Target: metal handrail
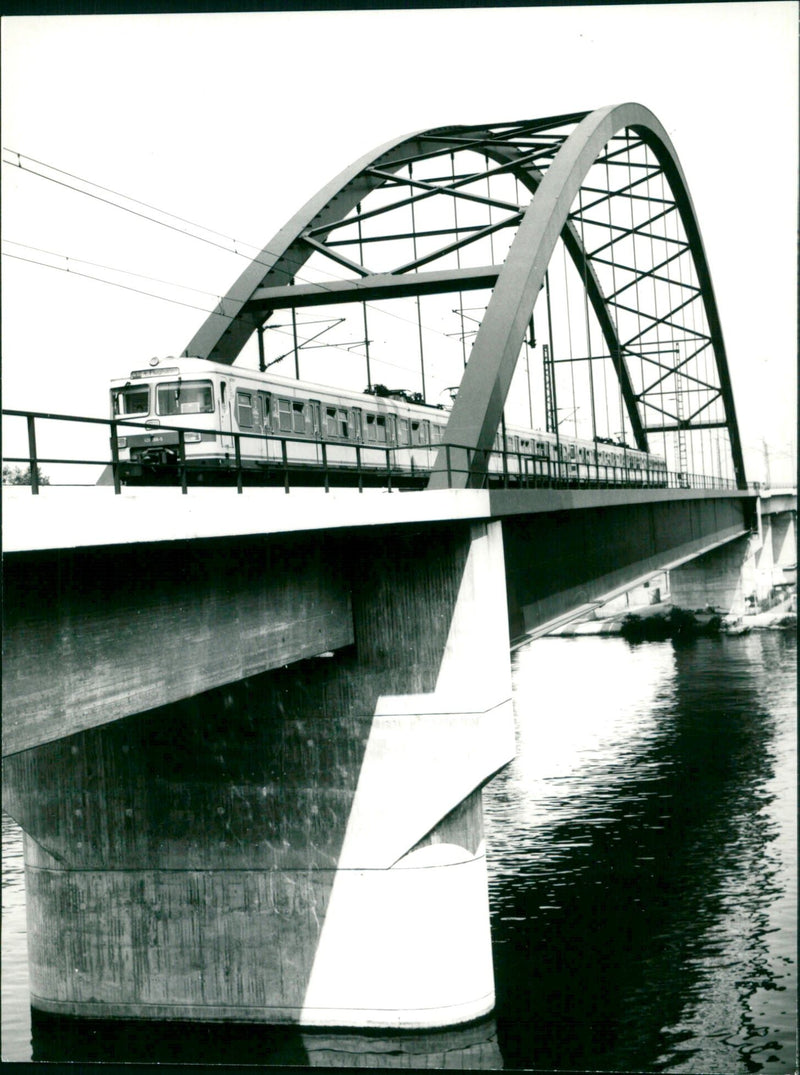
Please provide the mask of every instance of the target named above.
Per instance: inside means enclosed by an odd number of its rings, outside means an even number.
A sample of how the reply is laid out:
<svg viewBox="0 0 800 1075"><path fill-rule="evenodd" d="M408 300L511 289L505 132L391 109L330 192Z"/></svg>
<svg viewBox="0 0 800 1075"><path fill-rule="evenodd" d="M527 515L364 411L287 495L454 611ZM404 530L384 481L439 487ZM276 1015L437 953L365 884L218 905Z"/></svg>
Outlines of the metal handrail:
<svg viewBox="0 0 800 1075"><path fill-rule="evenodd" d="M27 426L28 456L5 457L8 463L27 463L30 469L32 495L38 495L40 487L39 466L45 464L111 466L115 493L121 492L118 430L123 427L139 430L175 431L178 435L178 468L182 493L187 493L189 472L197 469L185 454L185 433L210 433L206 427L190 427L161 423L149 428L140 420L120 418L105 419L57 413L2 409L2 416L24 418ZM290 442L320 446L322 458L322 480L326 492L330 491L332 470L356 471L359 492L363 492L365 475L384 474L387 489L391 492L397 479L405 474L420 474L397 464L395 452L414 449L435 450L444 447L448 489L452 488L454 475L470 473L477 450L469 446L449 442L409 445L383 445L278 434L214 430L216 436L233 438L237 493L242 493L246 468L242 462L241 439L280 442L280 459L268 461L283 472L285 493L291 492L291 463L287 446ZM483 487L494 481L508 489L511 485L521 488L648 488L652 487L737 490L735 480L712 476L632 467L626 458L622 465L555 460L546 455L489 449L488 457L503 460L502 469L483 475ZM52 458L39 456L37 449L36 420L107 426L110 431L111 459ZM347 464L329 464L328 447L339 444L355 452L355 468ZM362 455L364 449L385 453L385 467L364 465ZM466 467L456 467L451 453L455 449L466 454ZM759 483L751 483L746 491L759 492ZM516 462L516 471L509 467L510 459Z"/></svg>

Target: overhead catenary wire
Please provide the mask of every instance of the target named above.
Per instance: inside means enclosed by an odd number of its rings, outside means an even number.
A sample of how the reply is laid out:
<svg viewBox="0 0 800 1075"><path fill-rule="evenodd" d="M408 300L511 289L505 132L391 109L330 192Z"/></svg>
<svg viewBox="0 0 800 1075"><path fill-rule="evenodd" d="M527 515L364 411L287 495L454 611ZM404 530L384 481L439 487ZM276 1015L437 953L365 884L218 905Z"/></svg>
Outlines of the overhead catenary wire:
<svg viewBox="0 0 800 1075"><path fill-rule="evenodd" d="M51 257L62 258L71 263L86 265L116 273L166 285L172 287L190 291L221 301L221 296L217 293L164 279L101 263L75 257L18 241L4 238L3 243L40 253ZM49 266L43 262L33 262L37 264L41 264L47 267L62 268L61 266ZM14 257L16 255L10 254L6 256ZM98 280L103 279L96 276Z"/></svg>
<svg viewBox="0 0 800 1075"><path fill-rule="evenodd" d="M209 314L214 313L231 321L235 320L234 316L221 313L217 310L213 311L201 306L164 295L148 291L81 271L68 266L60 266L19 255L3 252L2 256L87 279L124 290ZM386 359L373 359L381 364L406 373L414 373L413 367L396 363ZM271 330L282 335L294 335L287 330L272 326ZM300 348L312 338L298 337ZM344 351L349 351L346 347L333 344L328 346ZM71 259L64 255L56 254L52 256L65 257L69 261L78 262L78 259ZM127 271L107 267L112 271L123 272ZM135 276L140 274L130 273Z"/></svg>
<svg viewBox="0 0 800 1075"><path fill-rule="evenodd" d="M4 160L3 163L79 193L110 206L132 214L192 239L203 242L223 251L270 269L272 265L244 252L240 247L245 247L278 257L287 258L286 252L277 252L243 240L239 240L157 207L59 168L4 146L3 152L15 154L19 162ZM46 175L21 163L23 159L97 189L174 220L225 240L225 244L214 239L188 231L183 228L78 187L52 176ZM417 320L377 307L372 304L365 304L385 316L419 326L420 330L445 337L445 333L433 327L419 324ZM329 277L333 280L345 280L342 276L315 265L315 272ZM324 290L331 290L322 283L298 275L294 278L303 283L312 283ZM226 316L223 311L208 311ZM396 301L412 301L410 298Z"/></svg>

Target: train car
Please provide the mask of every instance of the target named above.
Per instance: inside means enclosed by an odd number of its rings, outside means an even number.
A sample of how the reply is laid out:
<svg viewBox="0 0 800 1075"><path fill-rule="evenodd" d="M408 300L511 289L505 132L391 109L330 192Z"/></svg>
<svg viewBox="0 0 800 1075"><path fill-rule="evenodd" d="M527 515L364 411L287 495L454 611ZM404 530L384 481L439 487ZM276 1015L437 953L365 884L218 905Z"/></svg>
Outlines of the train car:
<svg viewBox="0 0 800 1075"><path fill-rule="evenodd" d="M116 422L116 447L121 481L145 484L176 481L182 450L187 470L198 483L230 479L231 472L244 471L251 480L277 480L291 471L294 480L318 480L322 471L340 481L380 479L389 472L401 483L422 485L436 458L448 419L447 410L411 400L403 392L357 392L337 389L201 359L186 357L161 359L111 382L111 413ZM580 441L510 426L498 432L489 462L490 480L508 479L518 484L540 484L560 478L577 484L631 480L636 483L666 470L663 459L619 446Z"/></svg>

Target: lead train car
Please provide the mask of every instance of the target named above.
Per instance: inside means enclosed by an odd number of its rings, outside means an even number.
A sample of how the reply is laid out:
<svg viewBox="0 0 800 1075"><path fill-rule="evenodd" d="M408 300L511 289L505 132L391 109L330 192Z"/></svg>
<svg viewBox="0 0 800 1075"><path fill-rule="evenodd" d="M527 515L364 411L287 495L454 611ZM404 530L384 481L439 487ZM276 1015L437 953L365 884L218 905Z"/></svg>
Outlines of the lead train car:
<svg viewBox="0 0 800 1075"><path fill-rule="evenodd" d="M237 466L237 449L242 470L265 481L281 479L290 470L295 481L318 481L322 470L342 481L385 477L388 468L399 483L422 485L434 462L449 417L443 409L407 401L397 394L381 396L331 388L195 358L169 358L111 382L112 417L117 420L117 446L121 481L141 485L178 480L179 428L183 431L185 459L193 481L208 482L228 479ZM490 475L501 476L504 467L512 479L534 484L558 477L581 483L666 484L666 466L661 458L613 444L581 441L510 426L497 435L489 464Z"/></svg>

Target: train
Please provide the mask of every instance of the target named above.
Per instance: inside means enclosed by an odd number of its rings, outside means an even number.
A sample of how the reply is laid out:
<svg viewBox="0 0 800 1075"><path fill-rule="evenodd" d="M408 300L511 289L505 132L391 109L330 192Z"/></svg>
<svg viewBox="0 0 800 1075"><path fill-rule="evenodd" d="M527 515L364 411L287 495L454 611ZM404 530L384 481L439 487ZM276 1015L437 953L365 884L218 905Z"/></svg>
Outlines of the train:
<svg viewBox="0 0 800 1075"><path fill-rule="evenodd" d="M404 391L375 386L361 392L338 389L193 357L152 358L148 366L111 381L112 447L120 480L126 484L157 484L177 481L189 474L193 483L219 483L235 475L255 484L289 480L313 485L323 478L342 484L382 484L387 477L400 487L423 488L443 441L449 411ZM564 481L577 484L666 484L666 463L662 458L609 440L594 442L507 425L498 431L488 462L488 484L537 485Z"/></svg>

